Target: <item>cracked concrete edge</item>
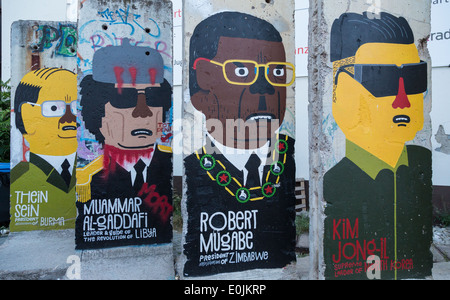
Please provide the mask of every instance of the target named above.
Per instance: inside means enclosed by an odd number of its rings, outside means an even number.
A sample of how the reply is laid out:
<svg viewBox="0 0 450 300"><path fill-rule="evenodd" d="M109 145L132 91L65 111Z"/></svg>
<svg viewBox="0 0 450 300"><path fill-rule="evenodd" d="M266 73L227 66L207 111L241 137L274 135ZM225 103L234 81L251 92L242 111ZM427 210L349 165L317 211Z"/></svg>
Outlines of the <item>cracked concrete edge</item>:
<svg viewBox="0 0 450 300"><path fill-rule="evenodd" d="M345 149L341 149L345 143L345 137L339 129L332 136L326 132L324 120L328 115L332 123L333 121L330 102L332 98L332 65L329 58L330 37L331 23L343 13L348 12L363 12L368 10L369 4L364 1L339 0L335 1L315 0L310 0L309 19L309 58L308 62L309 84L309 142L310 164L310 260L310 279L324 279L324 267L323 248L325 209L326 204L323 198L323 177L327 170L340 160L345 153ZM424 60L430 61L430 55L427 47L426 38L431 30L430 19L431 5L429 1L407 1L403 0L394 2L382 1L380 10L403 16L408 20L415 33L416 44L418 48L420 57ZM426 95L424 102L424 129L418 133L416 137L411 143L431 149L431 120L430 116L432 97L431 92ZM431 87L431 71L429 77L429 83Z"/></svg>

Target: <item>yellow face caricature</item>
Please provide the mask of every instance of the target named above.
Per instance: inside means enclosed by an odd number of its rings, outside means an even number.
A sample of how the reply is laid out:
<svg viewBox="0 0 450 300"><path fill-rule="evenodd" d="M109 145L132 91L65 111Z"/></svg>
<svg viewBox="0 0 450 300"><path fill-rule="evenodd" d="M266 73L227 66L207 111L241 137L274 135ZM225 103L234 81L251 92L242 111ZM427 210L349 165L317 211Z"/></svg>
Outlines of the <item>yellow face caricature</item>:
<svg viewBox="0 0 450 300"><path fill-rule="evenodd" d="M338 67L342 72L337 72L335 84L335 98L333 102L333 115L337 123L344 133L347 139L372 154L394 167L403 150L405 142L413 140L418 131L422 130L424 121L423 110L423 91L418 93L411 84L409 79L413 78L405 72L414 73L418 68L423 72L426 68L426 63L421 62L415 44L410 44L367 43L359 48L351 64L345 63ZM372 87L366 78L371 76L366 74L360 75L355 73L357 68L368 73L372 72L373 82L381 86L376 87L378 98L367 89ZM384 96L389 89L393 91L389 96ZM401 74L387 78L390 73ZM348 68L341 68L346 64Z"/></svg>
<svg viewBox="0 0 450 300"><path fill-rule="evenodd" d="M30 151L37 154L46 155L59 156L68 155L76 152L77 146L77 127L76 123L77 101L77 78L75 74L69 71L62 69L39 69L41 70L31 72L24 76L20 83L40 88L38 99L36 103L26 101L21 104L20 108L23 121L26 132L24 136L30 145Z"/></svg>

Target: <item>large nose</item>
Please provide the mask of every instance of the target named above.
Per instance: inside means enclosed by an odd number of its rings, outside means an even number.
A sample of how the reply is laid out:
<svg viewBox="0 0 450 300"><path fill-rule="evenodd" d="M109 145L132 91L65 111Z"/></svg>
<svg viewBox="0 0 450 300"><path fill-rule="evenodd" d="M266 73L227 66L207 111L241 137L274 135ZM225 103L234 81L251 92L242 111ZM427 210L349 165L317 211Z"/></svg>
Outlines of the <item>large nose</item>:
<svg viewBox="0 0 450 300"><path fill-rule="evenodd" d="M400 76L399 83L399 88L398 93L395 100L392 104L392 107L395 109L399 108L402 109L411 107L411 103L410 103L407 95L405 90L404 79L401 77Z"/></svg>
<svg viewBox="0 0 450 300"><path fill-rule="evenodd" d="M76 122L76 116L73 114L72 114L70 105L66 105L66 107L65 114L60 118L59 123L63 124L66 123L71 123Z"/></svg>
<svg viewBox="0 0 450 300"><path fill-rule="evenodd" d="M132 116L135 118L140 118L138 117L144 118L153 116L153 115L146 103L146 97L144 93L140 93L139 92L136 106L134 109L132 113Z"/></svg>
<svg viewBox="0 0 450 300"><path fill-rule="evenodd" d="M266 80L264 72L265 72L265 68L264 67L260 67L259 69L259 73L258 77L256 81L253 85L251 85L249 91L253 94L267 94L272 95L276 92L275 91L274 87Z"/></svg>

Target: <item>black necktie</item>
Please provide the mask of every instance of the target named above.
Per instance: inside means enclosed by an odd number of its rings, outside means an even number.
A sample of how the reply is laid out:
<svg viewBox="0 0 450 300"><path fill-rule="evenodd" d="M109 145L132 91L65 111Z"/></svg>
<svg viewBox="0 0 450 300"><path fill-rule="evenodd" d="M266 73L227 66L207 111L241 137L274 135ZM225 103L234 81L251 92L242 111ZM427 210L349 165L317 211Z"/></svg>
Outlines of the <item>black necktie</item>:
<svg viewBox="0 0 450 300"><path fill-rule="evenodd" d="M69 171L70 165L70 164L67 159L65 159L61 166L62 169L61 174L62 178L63 178L67 185L68 186L69 186L71 179L71 175Z"/></svg>
<svg viewBox="0 0 450 300"><path fill-rule="evenodd" d="M260 186L259 167L261 163L261 161L259 157L254 153L250 156L250 157L248 161L245 166L248 172L245 187L250 188Z"/></svg>
<svg viewBox="0 0 450 300"><path fill-rule="evenodd" d="M136 191L140 191L144 183L144 179L143 172L146 166L144 162L141 160L140 160L135 164L134 168L136 172L136 177L133 186Z"/></svg>

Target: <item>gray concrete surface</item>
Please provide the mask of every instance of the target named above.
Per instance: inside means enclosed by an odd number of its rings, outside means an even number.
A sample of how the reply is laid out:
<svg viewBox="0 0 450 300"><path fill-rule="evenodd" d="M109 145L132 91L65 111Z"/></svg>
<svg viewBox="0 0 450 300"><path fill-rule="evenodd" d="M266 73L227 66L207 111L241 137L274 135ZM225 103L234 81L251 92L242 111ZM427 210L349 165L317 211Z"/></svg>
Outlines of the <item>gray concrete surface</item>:
<svg viewBox="0 0 450 300"><path fill-rule="evenodd" d="M74 230L63 230L61 231L38 231L11 233L6 237L0 237L0 279L55 279L112 280L132 280L146 279L168 280L176 278L173 266L173 248L171 244L156 246L123 247L98 250L75 250Z"/></svg>
<svg viewBox="0 0 450 300"><path fill-rule="evenodd" d="M31 280L66 280L71 279L94 280L173 280L178 278L175 269L175 260L181 252L181 233L174 232L173 245L128 247L98 250L80 251L75 250L74 230L63 230L46 232L41 231L14 233L0 237L0 280L14 280L18 279ZM257 279L284 280L290 279L309 280L311 256L299 256L296 264L292 264L281 270L254 270L232 275L234 280L238 274L240 280ZM450 239L435 239L432 249L434 260L432 280L450 280ZM205 279L212 280L227 280L231 274L221 274L204 278L189 278L199 280ZM301 238L302 243L308 243L308 239L306 235ZM79 277L74 276L78 273Z"/></svg>
<svg viewBox="0 0 450 300"><path fill-rule="evenodd" d="M76 254L74 238L74 230L64 230L60 231L45 232L41 231L15 233L11 233L6 237L0 238L2 241L0 248L0 279L56 279L64 277L66 271L68 266L66 262L68 256Z"/></svg>

